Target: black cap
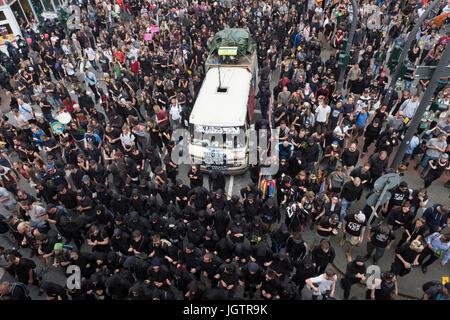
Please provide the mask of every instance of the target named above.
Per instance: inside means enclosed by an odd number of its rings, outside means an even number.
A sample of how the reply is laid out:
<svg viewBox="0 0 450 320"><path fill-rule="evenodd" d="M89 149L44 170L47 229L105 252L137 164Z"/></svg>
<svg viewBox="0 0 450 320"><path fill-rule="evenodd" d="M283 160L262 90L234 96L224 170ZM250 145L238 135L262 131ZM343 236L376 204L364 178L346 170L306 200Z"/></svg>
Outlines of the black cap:
<svg viewBox="0 0 450 320"><path fill-rule="evenodd" d="M357 262L366 262L367 260L367 258L363 256L357 256L355 260Z"/></svg>

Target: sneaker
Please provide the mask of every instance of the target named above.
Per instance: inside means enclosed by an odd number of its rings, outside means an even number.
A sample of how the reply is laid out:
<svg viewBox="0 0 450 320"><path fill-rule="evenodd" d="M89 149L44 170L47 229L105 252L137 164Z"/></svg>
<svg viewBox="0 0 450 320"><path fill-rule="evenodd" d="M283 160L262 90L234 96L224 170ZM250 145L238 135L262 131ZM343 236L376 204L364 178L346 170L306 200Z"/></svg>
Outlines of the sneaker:
<svg viewBox="0 0 450 320"><path fill-rule="evenodd" d="M342 225L342 222L339 222L338 227L338 229L341 229Z"/></svg>

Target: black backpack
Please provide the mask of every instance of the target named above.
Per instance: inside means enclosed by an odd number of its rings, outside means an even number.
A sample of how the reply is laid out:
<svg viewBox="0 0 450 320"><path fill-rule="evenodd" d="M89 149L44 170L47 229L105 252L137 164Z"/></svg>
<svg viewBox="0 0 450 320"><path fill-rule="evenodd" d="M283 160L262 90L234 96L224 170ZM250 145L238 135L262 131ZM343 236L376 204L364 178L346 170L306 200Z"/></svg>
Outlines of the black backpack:
<svg viewBox="0 0 450 320"><path fill-rule="evenodd" d="M30 294L29 289L26 285L20 282L13 282L11 286L11 295L13 295L14 290L18 287L22 288L23 292L24 290L25 299L28 300L32 300L29 294Z"/></svg>
<svg viewBox="0 0 450 320"><path fill-rule="evenodd" d="M442 286L442 284L438 281L429 281L425 283L424 283L422 287L423 291L425 292L430 288L434 286Z"/></svg>

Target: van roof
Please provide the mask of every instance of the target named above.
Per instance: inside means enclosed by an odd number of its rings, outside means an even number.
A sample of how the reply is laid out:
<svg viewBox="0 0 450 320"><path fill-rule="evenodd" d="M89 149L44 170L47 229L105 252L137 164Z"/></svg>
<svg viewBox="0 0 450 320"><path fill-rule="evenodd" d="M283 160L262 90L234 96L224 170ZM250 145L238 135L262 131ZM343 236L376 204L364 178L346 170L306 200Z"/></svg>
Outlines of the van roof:
<svg viewBox="0 0 450 320"><path fill-rule="evenodd" d="M245 124L248 100L252 75L246 68L221 67L220 72L221 81L222 88L226 88L227 92L218 92L219 83L218 68L216 67L208 70L194 105L189 121L190 123L211 126L219 126L223 127L230 126L241 126Z"/></svg>

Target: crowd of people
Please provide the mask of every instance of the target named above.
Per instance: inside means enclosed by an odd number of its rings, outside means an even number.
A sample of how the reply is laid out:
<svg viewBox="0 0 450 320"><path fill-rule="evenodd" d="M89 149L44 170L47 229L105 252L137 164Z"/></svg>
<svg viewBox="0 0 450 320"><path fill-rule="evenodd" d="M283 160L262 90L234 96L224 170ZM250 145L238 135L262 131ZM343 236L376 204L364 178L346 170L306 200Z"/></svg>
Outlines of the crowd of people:
<svg viewBox="0 0 450 320"><path fill-rule="evenodd" d="M416 89L406 82L401 93L394 92L386 104L382 103L389 80L388 58L394 46L400 45L431 1L358 1L359 11L353 12L350 0L282 1L189 1L94 0L74 2L81 7L80 28L70 31L57 21L21 23L22 37L1 56L0 84L7 92L11 112L3 113L0 125L0 232L10 236L13 246L0 248L0 265L16 280L0 284L2 299L30 300L30 286L35 286L50 300L186 299L201 300L242 298L236 294L243 286L243 299L302 299L308 289L314 299L335 299L336 284L343 288L345 300L350 298L352 285L365 281L370 258L375 265L383 258L385 250L395 246L395 260L365 297L354 298L386 300L398 294L398 280L420 265L423 272L440 257L443 267L450 257L449 208L445 204L428 202L427 188L438 178L449 173L450 91L448 79L439 85L399 168L389 169L389 162L417 109L428 80L421 80ZM262 114L255 128L276 128L279 133L279 170L275 176L261 176L262 162L249 167L251 182L237 194L226 195L224 172L210 170L205 177L197 164L191 167L186 177L180 177L178 165L170 157L176 142L171 139L173 129L187 127L192 108L204 77L208 46L215 33L227 27L245 28L256 41L260 80L256 97ZM436 65L449 39L431 19L450 10L448 2L443 1L424 22L406 58L414 65ZM350 210L353 205L373 189L374 182L386 172L404 172L411 162L422 168L423 188L410 189L404 179L391 191L391 197L368 223L375 204L366 200L363 211ZM74 264L81 269L81 287L73 289L41 277L50 268L66 269ZM336 88L341 69L337 61L355 13L359 18L342 91ZM330 237L339 237L348 261L344 276L338 276L332 265L336 255ZM450 299L449 286L432 283L426 286L423 299ZM368 232L367 255L352 255L352 249L362 244ZM308 243L302 237L307 232L314 233L314 240ZM270 86L280 72L280 79L272 90ZM23 248L30 248L31 256L25 258ZM323 53L330 51L329 58L322 60Z"/></svg>

